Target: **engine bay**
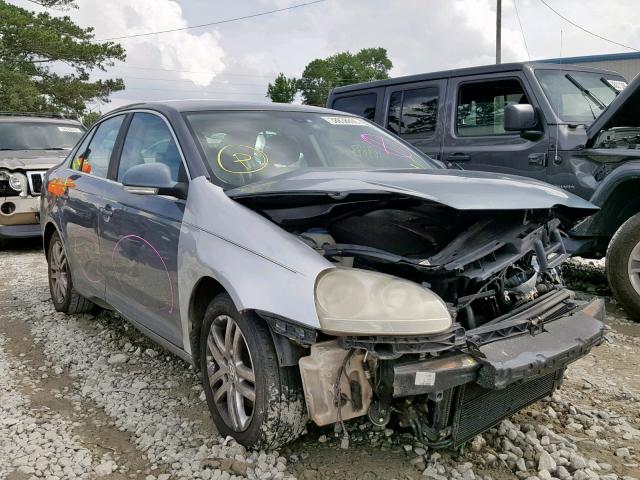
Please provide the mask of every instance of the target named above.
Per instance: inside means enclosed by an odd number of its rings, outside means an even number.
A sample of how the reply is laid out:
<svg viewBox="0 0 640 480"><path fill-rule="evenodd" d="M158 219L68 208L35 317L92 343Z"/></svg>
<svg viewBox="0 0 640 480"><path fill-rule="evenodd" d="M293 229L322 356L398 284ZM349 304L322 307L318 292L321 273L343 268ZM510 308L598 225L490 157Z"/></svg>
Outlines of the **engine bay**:
<svg viewBox="0 0 640 480"><path fill-rule="evenodd" d="M278 197L264 197L243 202L298 237L317 252L337 265L381 272L416 282L433 291L445 301L453 319L469 331L494 320L551 291L563 287L557 267L567 258L560 235L561 211L542 210L460 211L440 204L394 195L387 196L360 194L352 194L344 197L326 195L321 199L315 196Z"/></svg>

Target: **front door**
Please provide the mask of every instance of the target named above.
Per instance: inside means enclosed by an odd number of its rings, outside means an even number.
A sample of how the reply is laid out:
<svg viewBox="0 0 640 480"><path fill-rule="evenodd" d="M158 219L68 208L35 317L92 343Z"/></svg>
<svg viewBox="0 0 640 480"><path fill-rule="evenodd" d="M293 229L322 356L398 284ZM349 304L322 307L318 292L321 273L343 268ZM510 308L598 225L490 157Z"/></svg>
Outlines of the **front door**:
<svg viewBox="0 0 640 480"><path fill-rule="evenodd" d="M476 77L460 77L451 79L449 89L449 104L452 108L447 114L449 122L443 145L443 160L451 166L469 170L478 170L526 176L545 181L547 180L547 157L549 136L546 130L536 139L525 139L517 132L508 132L504 130L504 110L507 105L527 103L537 107L535 99L528 90L526 78L519 72L514 72L506 76L504 74L483 76L481 80Z"/></svg>
<svg viewBox="0 0 640 480"><path fill-rule="evenodd" d="M74 281L74 286L80 294L91 299L104 299L105 289L105 280L101 266L100 252L102 247L99 236L101 225L100 209L104 207L104 195L109 186L107 175L110 160L125 116L119 115L106 120L98 125L91 133L87 135L74 155L69 168L57 171L55 178L49 179L48 188L60 204L62 234Z"/></svg>
<svg viewBox="0 0 640 480"><path fill-rule="evenodd" d="M160 162L168 166L176 182L187 180L181 154L172 133L163 117L152 113L138 112L133 114L119 156L112 170L113 179L102 214L103 263L107 278L107 301L125 317L175 345L182 347L182 334L179 309L177 263L180 232L185 202L174 197L129 193L123 187L122 182L127 172L131 167L145 163Z"/></svg>
<svg viewBox="0 0 640 480"><path fill-rule="evenodd" d="M444 100L445 96L446 80L433 81L416 83L409 86L394 86L386 89L385 102L387 114L383 124L388 130L404 139L426 154L435 159L439 159L444 130L445 116Z"/></svg>

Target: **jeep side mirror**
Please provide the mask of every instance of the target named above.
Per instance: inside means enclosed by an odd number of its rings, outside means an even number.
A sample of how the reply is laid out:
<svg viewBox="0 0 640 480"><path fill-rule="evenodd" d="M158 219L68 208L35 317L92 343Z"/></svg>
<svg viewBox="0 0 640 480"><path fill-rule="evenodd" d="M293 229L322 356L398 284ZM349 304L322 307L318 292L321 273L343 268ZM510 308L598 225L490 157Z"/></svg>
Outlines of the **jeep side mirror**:
<svg viewBox="0 0 640 480"><path fill-rule="evenodd" d="M125 174L122 181L124 190L134 194L145 195L164 195L173 196L177 198L186 199L187 189L187 184L182 182L175 182L172 178L171 172L168 166L162 163L150 163L146 164L142 164L131 167Z"/></svg>
<svg viewBox="0 0 640 480"><path fill-rule="evenodd" d="M519 131L524 138L531 139L539 137L542 133L538 125L538 115L534 108L531 104L510 104L505 107L504 114L504 127L505 131Z"/></svg>

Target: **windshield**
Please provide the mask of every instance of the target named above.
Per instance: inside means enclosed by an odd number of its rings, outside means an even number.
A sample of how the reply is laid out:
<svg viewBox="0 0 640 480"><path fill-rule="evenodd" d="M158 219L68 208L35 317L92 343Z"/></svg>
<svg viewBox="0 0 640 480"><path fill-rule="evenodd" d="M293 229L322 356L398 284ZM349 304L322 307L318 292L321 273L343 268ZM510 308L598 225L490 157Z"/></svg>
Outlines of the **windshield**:
<svg viewBox="0 0 640 480"><path fill-rule="evenodd" d="M601 73L565 70L536 70L535 74L538 79L547 98L555 111L562 121L573 123L591 123L613 100L627 84L622 77Z"/></svg>
<svg viewBox="0 0 640 480"><path fill-rule="evenodd" d="M71 149L83 134L84 129L79 125L48 122L35 122L0 122L0 150L35 150L58 149Z"/></svg>
<svg viewBox="0 0 640 480"><path fill-rule="evenodd" d="M270 111L210 111L185 114L187 119L205 155L208 166L218 179L232 187L241 186L295 170L356 168L361 169L428 169L439 168L436 163L418 151L361 118L356 117L318 113Z"/></svg>

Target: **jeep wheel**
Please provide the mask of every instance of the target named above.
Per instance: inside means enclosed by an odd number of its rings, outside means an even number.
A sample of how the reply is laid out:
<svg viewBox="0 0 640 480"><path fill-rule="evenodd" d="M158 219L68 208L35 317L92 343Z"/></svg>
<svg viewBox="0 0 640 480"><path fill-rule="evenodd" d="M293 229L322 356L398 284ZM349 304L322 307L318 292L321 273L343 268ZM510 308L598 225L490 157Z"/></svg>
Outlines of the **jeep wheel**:
<svg viewBox="0 0 640 480"><path fill-rule="evenodd" d="M260 319L251 314L239 314L227 293L216 296L207 308L200 334L200 364L205 395L212 418L222 437L231 436L247 448L264 449L276 448L297 438L303 432L306 422L306 411L297 367L280 367L269 329Z"/></svg>
<svg viewBox="0 0 640 480"><path fill-rule="evenodd" d="M634 321L640 321L640 213L628 219L616 232L611 241L607 250L606 261L607 278L614 295Z"/></svg>
<svg viewBox="0 0 640 480"><path fill-rule="evenodd" d="M64 246L60 237L56 231L50 240L47 259L48 261L48 275L50 292L53 303L56 310L62 312L69 314L82 313L91 311L95 306L94 304L79 294L74 289L69 265Z"/></svg>

